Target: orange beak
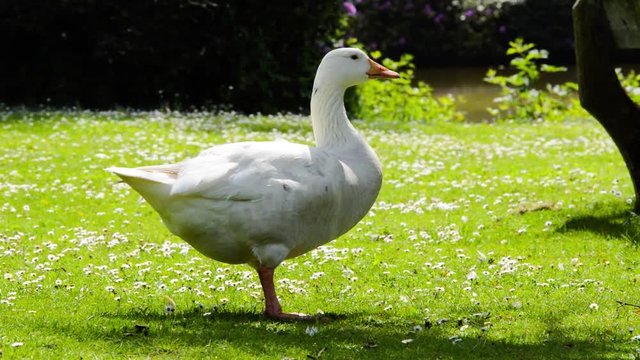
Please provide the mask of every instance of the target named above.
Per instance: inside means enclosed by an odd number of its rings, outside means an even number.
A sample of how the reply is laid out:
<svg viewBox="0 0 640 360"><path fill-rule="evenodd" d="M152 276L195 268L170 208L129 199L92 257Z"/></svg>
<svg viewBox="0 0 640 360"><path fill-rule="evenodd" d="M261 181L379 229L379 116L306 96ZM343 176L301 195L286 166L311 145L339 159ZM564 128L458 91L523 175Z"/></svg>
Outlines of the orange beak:
<svg viewBox="0 0 640 360"><path fill-rule="evenodd" d="M370 68L367 74L370 79L383 79L387 78L391 79L400 77L398 73L390 70L383 66L370 59L369 60Z"/></svg>

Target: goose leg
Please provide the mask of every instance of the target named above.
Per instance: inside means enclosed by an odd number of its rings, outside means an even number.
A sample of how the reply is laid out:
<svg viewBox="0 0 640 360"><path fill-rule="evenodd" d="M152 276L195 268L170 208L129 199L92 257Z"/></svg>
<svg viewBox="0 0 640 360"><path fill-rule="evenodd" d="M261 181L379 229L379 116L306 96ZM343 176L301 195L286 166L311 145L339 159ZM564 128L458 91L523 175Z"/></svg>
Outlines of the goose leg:
<svg viewBox="0 0 640 360"><path fill-rule="evenodd" d="M272 319L281 320L311 320L314 318L306 315L291 313L284 313L282 309L276 294L273 278L275 269L261 265L257 270L264 294L265 300L265 316Z"/></svg>

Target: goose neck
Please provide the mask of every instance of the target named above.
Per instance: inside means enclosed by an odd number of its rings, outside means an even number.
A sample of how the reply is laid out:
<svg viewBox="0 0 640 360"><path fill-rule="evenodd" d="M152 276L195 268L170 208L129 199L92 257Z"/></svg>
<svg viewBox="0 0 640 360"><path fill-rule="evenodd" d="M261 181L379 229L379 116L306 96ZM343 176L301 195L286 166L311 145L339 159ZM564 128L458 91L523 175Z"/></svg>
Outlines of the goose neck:
<svg viewBox="0 0 640 360"><path fill-rule="evenodd" d="M345 89L340 87L320 86L314 86L311 101L311 119L315 138L318 147L344 145L352 142L360 138L348 119L344 105L344 99Z"/></svg>

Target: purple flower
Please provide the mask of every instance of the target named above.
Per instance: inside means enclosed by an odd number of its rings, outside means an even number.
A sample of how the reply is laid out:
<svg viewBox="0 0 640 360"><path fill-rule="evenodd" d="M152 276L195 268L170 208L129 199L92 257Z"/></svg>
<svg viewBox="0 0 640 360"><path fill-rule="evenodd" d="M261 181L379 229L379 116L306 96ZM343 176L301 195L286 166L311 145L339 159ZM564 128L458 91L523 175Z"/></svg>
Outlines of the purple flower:
<svg viewBox="0 0 640 360"><path fill-rule="evenodd" d="M502 34L506 33L507 29L505 25L501 25L498 29L499 33L503 33Z"/></svg>
<svg viewBox="0 0 640 360"><path fill-rule="evenodd" d="M430 4L427 3L424 7L423 9L423 13L428 16L433 16L435 12L434 11Z"/></svg>
<svg viewBox="0 0 640 360"><path fill-rule="evenodd" d="M464 12L464 16L467 18L471 17L475 14L474 10L470 9Z"/></svg>
<svg viewBox="0 0 640 360"><path fill-rule="evenodd" d="M435 23L440 24L443 20L445 16L443 15L445 14L439 13L435 16L434 21Z"/></svg>
<svg viewBox="0 0 640 360"><path fill-rule="evenodd" d="M346 1L344 3L343 1L343 6L349 16L354 16L357 14L357 10L355 5L352 2Z"/></svg>

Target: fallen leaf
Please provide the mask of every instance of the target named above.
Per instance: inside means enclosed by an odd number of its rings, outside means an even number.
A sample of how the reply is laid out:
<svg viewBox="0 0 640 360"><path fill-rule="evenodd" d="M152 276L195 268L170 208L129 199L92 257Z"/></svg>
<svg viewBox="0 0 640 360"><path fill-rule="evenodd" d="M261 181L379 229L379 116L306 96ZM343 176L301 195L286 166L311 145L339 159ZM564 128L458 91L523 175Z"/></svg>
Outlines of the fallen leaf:
<svg viewBox="0 0 640 360"><path fill-rule="evenodd" d="M524 203L520 204L517 210L518 213L522 215L529 212L533 212L547 210L555 210L555 204L552 202L540 202L536 203Z"/></svg>

